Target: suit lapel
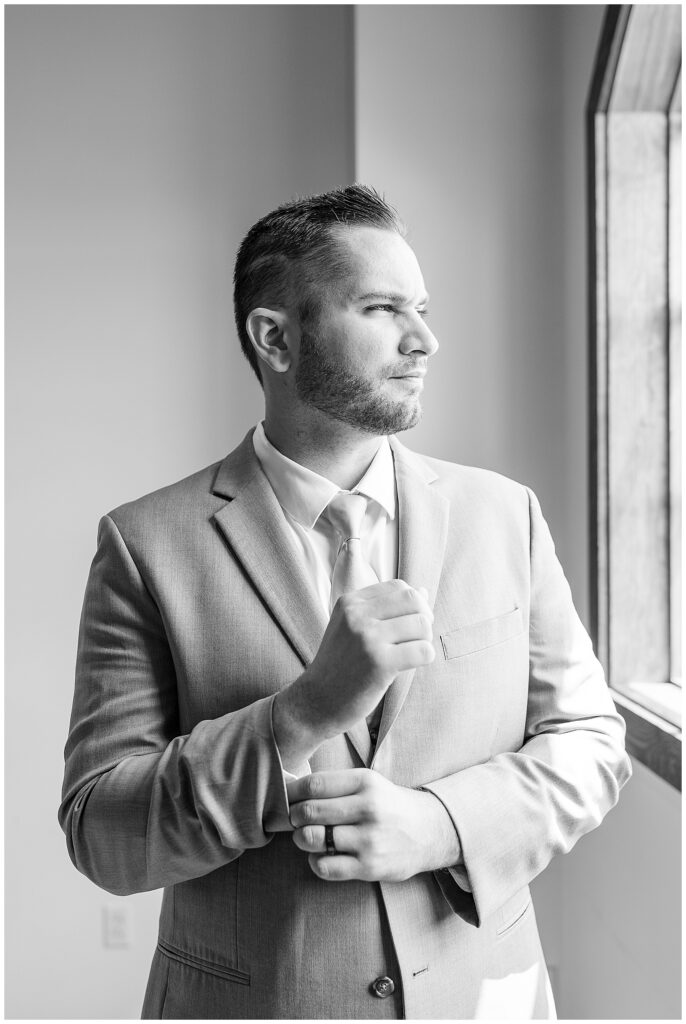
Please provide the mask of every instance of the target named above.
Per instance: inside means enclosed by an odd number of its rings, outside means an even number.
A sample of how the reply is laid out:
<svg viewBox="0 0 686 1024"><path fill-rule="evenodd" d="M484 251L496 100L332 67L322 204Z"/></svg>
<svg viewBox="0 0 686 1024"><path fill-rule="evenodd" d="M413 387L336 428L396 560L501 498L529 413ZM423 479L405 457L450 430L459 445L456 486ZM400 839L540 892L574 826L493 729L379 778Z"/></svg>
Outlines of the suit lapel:
<svg viewBox="0 0 686 1024"><path fill-rule="evenodd" d="M398 527L399 531L398 576L415 588L424 587L428 592L428 603L433 608L440 578L447 536L450 502L432 484L438 477L420 458L392 438L391 443L394 459L398 501ZM403 705L414 677L415 669L400 674L389 688L385 697L376 749L377 753Z"/></svg>
<svg viewBox="0 0 686 1024"><path fill-rule="evenodd" d="M239 447L224 460L215 479L214 493L232 499L215 514L215 521L266 606L276 620L304 665L308 665L316 654L327 624L327 619L300 561L296 547L277 499L255 456L251 430Z"/></svg>
<svg viewBox="0 0 686 1024"><path fill-rule="evenodd" d="M251 430L239 447L226 458L219 468L213 489L214 493L231 500L214 515L217 525L260 596L305 666L309 665L317 652L329 621L303 568L281 508L254 452ZM371 757L371 742L366 724L363 720L345 734L365 765Z"/></svg>

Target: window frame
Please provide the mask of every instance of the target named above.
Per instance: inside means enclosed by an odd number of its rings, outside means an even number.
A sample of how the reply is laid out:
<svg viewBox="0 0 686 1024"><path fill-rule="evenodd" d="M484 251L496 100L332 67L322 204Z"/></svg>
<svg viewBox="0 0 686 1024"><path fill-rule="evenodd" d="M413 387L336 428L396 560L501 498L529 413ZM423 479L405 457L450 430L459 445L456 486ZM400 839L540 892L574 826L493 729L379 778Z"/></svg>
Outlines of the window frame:
<svg viewBox="0 0 686 1024"><path fill-rule="evenodd" d="M679 585L669 567L679 536L673 490L679 485L673 448L681 430L675 414L673 365L680 340L680 297L677 293L680 237L679 183L670 155L680 137L681 26L679 5L611 5L606 9L586 111L587 127L589 242L591 577L591 616L594 641L616 703L626 722L628 752L680 790L681 786L680 694L672 675L678 615L676 611Z"/></svg>

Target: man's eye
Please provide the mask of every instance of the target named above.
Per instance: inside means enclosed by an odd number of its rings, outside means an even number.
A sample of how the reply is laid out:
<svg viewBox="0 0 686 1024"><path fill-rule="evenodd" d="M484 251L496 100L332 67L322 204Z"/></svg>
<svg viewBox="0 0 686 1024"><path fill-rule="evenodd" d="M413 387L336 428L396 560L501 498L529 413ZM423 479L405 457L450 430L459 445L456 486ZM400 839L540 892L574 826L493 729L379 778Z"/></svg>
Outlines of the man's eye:
<svg viewBox="0 0 686 1024"><path fill-rule="evenodd" d="M426 309L417 309L417 313L424 319L428 318L429 314L429 310L425 308Z"/></svg>
<svg viewBox="0 0 686 1024"><path fill-rule="evenodd" d="M394 307L389 304L377 304L366 307L366 311L374 311L381 310L394 312Z"/></svg>

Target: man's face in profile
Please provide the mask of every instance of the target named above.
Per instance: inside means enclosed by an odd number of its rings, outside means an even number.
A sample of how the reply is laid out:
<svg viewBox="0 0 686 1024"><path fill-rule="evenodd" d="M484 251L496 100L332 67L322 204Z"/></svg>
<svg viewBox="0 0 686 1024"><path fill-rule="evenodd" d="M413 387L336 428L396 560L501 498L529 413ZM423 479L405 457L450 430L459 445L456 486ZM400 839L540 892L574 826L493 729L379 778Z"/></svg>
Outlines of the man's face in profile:
<svg viewBox="0 0 686 1024"><path fill-rule="evenodd" d="M317 286L317 317L302 327L295 383L300 400L341 421L373 434L388 434L410 429L421 417L420 397L429 357L439 346L425 322L428 298L419 266L413 251L398 233L370 227L340 228L336 233L347 270L335 280L328 280Z"/></svg>

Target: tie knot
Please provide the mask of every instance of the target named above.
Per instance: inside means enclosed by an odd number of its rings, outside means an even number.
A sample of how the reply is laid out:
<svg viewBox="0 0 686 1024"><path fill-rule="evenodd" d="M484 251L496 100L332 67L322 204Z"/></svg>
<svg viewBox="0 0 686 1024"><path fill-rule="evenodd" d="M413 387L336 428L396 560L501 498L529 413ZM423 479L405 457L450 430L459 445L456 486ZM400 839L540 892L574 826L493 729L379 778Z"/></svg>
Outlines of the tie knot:
<svg viewBox="0 0 686 1024"><path fill-rule="evenodd" d="M326 510L326 514L329 520L342 537L344 542L352 538L359 538L362 523L369 499L363 495L340 491L329 503Z"/></svg>

